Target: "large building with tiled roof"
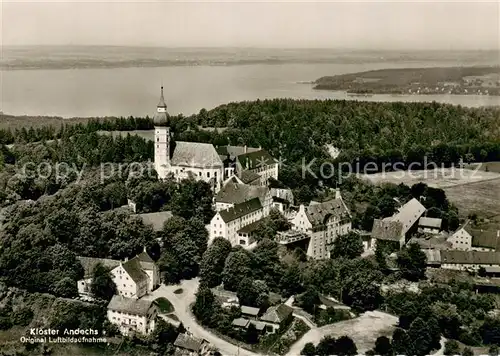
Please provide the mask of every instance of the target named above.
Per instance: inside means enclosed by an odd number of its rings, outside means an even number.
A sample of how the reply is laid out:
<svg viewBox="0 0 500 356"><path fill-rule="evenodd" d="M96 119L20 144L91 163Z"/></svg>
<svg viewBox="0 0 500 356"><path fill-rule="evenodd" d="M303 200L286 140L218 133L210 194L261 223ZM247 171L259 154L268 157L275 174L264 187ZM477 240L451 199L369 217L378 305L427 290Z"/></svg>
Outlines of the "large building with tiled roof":
<svg viewBox="0 0 500 356"><path fill-rule="evenodd" d="M215 205L216 211L226 210L233 207L237 204L239 204L254 198L258 198L259 199L264 210L265 217L269 214L269 210L272 203L272 198L270 189L264 186L251 185L239 183L227 182L224 185L215 197Z"/></svg>
<svg viewBox="0 0 500 356"><path fill-rule="evenodd" d="M218 211L211 221L209 227L209 236L211 241L216 237L222 237L228 240L233 246L237 245L248 246L253 242L251 238L247 234L243 234L239 231L244 227L258 221L264 217L264 211L260 199L256 197L249 200L236 204L232 207L224 210Z"/></svg>
<svg viewBox="0 0 500 356"><path fill-rule="evenodd" d="M265 185L269 178L278 179L278 163L268 152L259 148L254 148L243 146L227 146L215 147L211 144L206 143L173 141L170 129L170 120L163 94L163 87L161 87L161 96L154 115L154 166L160 179L164 179L171 175L178 180L191 178L209 183L214 191L218 191L221 187L223 182L233 175L237 175L245 184L256 184Z"/></svg>
<svg viewBox="0 0 500 356"><path fill-rule="evenodd" d="M149 255L144 251L138 255L131 259L124 261L84 257L77 257L84 268L84 279L77 281L78 293L83 296L90 296L91 292L90 288L93 277L93 271L96 265L100 264L108 268L116 287L116 293L121 296L136 299L141 297L153 290L160 284L160 276L158 268Z"/></svg>
<svg viewBox="0 0 500 356"><path fill-rule="evenodd" d="M310 257L317 259L322 259L329 258L331 246L338 236L347 234L351 229L351 215L341 196L340 191L336 189L336 194L335 198L326 202L311 204L307 206L301 205L297 213L291 222L292 224L292 229L306 234L311 237L306 254Z"/></svg>
<svg viewBox="0 0 500 356"><path fill-rule="evenodd" d="M426 210L424 206L416 199L413 198L398 209L396 213L390 217L382 219L375 219L372 230L372 246L375 246L376 241L392 241L401 248L410 238L413 232L417 231L418 223L417 223Z"/></svg>

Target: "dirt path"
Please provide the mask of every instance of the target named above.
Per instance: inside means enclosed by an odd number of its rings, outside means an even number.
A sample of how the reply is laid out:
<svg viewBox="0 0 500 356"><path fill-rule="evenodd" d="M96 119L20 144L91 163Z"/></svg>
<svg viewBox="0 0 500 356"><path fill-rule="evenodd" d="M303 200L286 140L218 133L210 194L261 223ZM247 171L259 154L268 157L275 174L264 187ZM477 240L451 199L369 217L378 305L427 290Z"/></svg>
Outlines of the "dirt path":
<svg viewBox="0 0 500 356"><path fill-rule="evenodd" d="M293 344L286 356L298 356L305 344L310 342L317 345L324 336L330 335L336 337L346 335L352 338L358 347L358 353L362 354L372 348L377 337L383 335L387 336L391 334L399 318L392 315L377 311L367 312L357 318L328 325L315 329L309 330L300 340Z"/></svg>

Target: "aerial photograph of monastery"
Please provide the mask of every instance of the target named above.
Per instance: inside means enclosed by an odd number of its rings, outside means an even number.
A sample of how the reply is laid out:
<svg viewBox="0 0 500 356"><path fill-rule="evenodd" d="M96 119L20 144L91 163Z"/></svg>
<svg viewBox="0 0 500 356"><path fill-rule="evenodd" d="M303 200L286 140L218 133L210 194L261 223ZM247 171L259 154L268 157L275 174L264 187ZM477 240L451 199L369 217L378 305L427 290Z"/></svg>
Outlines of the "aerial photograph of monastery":
<svg viewBox="0 0 500 356"><path fill-rule="evenodd" d="M403 1L238 1L185 2L113 1L107 2L10 0L0 2L0 356L211 356L500 355L500 2Z"/></svg>

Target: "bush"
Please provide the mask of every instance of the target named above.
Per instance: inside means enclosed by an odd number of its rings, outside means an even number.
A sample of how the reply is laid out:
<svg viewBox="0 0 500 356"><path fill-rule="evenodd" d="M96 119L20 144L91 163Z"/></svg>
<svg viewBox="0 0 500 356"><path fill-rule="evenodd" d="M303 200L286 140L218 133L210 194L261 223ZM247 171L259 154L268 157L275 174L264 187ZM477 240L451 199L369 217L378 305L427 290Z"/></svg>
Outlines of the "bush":
<svg viewBox="0 0 500 356"><path fill-rule="evenodd" d="M12 327L12 323L9 317L0 317L0 330L6 330L11 328Z"/></svg>
<svg viewBox="0 0 500 356"><path fill-rule="evenodd" d="M13 311L11 318L12 324L14 325L27 326L32 321L33 317L33 311L28 307L23 307Z"/></svg>

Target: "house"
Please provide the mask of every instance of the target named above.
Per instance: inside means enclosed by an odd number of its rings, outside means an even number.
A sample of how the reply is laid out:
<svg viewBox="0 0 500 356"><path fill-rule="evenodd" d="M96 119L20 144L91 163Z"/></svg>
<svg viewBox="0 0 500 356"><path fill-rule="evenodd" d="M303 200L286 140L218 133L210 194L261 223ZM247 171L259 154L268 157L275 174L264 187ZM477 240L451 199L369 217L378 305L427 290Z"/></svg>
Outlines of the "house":
<svg viewBox="0 0 500 356"><path fill-rule="evenodd" d="M241 329L248 329L249 325L254 325L256 330L262 333L267 330L266 329L267 325L263 322L258 321L254 320L250 320L243 318L237 318L232 321L232 325L234 328ZM273 329L271 328L267 328L271 330Z"/></svg>
<svg viewBox="0 0 500 356"><path fill-rule="evenodd" d="M272 328L273 332L280 330L284 330L293 320L293 308L289 306L284 304L280 304L280 305L269 307L265 313L261 316L260 321Z"/></svg>
<svg viewBox="0 0 500 356"><path fill-rule="evenodd" d="M118 326L120 332L124 335L129 335L135 332L145 335L147 335L153 331L155 327L155 318L157 317L159 309L154 301L139 300L116 295L114 295L107 307L107 317L108 321Z"/></svg>
<svg viewBox="0 0 500 356"><path fill-rule="evenodd" d="M325 310L329 308L332 308L336 310L341 310L350 311L351 309L349 306L345 305L330 297L324 296L323 294L319 294L319 298L321 303L319 307Z"/></svg>
<svg viewBox="0 0 500 356"><path fill-rule="evenodd" d="M208 355L210 351L210 344L206 340L197 338L188 334L184 333L185 334L179 334L175 340L174 345L178 350L180 352L176 352L176 355L191 356Z"/></svg>
<svg viewBox="0 0 500 356"><path fill-rule="evenodd" d="M372 230L372 246L375 246L377 241L387 241L400 249L409 239L412 233L416 231L417 226L417 222L425 211L425 208L417 199L413 198L397 210L399 211L392 216L382 219L375 219Z"/></svg>
<svg viewBox="0 0 500 356"><path fill-rule="evenodd" d="M249 238L238 234L238 231L243 227L259 220L263 218L263 208L259 198L254 198L247 201L235 205L228 209L217 212L210 222L209 235L210 241L219 236L229 240L232 246L238 245L249 246L253 241Z"/></svg>
<svg viewBox="0 0 500 356"><path fill-rule="evenodd" d="M242 316L247 318L248 319L257 320L258 315L260 311L260 309L258 308L246 306L241 305L241 312Z"/></svg>
<svg viewBox="0 0 500 356"><path fill-rule="evenodd" d="M148 288L150 284L148 275L142 268L138 257L133 257L135 258L119 263L121 264L111 271L117 290L117 294L122 296L136 299L140 298L148 293Z"/></svg>
<svg viewBox="0 0 500 356"><path fill-rule="evenodd" d="M500 230L485 230L473 228L470 221L468 221L456 230L452 235L448 237L448 241L452 244L452 248L458 250L489 251L500 251Z"/></svg>
<svg viewBox="0 0 500 356"><path fill-rule="evenodd" d="M420 246L422 250L427 250L431 249L438 250L445 250L452 249L452 244L448 241L446 236L438 236L432 235L421 238L413 237L408 241L408 244L415 243Z"/></svg>
<svg viewBox="0 0 500 356"><path fill-rule="evenodd" d="M306 234L310 236L310 240L306 254L312 258L319 259L329 258L329 254L330 246L338 236L346 234L351 230L351 215L340 194L340 190L336 190L336 194L335 199L326 202L313 204L312 202L309 206L300 205L299 210L295 216L291 221L292 229Z"/></svg>
<svg viewBox="0 0 500 356"><path fill-rule="evenodd" d="M250 324L250 320L243 318L237 318L232 321L232 326L236 328L247 329Z"/></svg>
<svg viewBox="0 0 500 356"><path fill-rule="evenodd" d="M441 230L442 223L442 219L437 218L421 217L419 220L418 228L419 232L426 233L438 234Z"/></svg>
<svg viewBox="0 0 500 356"><path fill-rule="evenodd" d="M138 216L142 219L144 224L147 225L151 226L155 232L162 231L164 225L166 221L170 220L173 216L172 212L170 211L163 211L159 212L149 213L138 214Z"/></svg>
<svg viewBox="0 0 500 356"><path fill-rule="evenodd" d="M77 286L78 292L80 296L91 296L91 285L93 277L93 272L95 267L99 264L111 270L119 266L120 262L119 260L106 259L102 258L96 258L76 256L82 266L84 271L84 278L78 281L77 282Z"/></svg>
<svg viewBox="0 0 500 356"><path fill-rule="evenodd" d="M84 270L84 279L77 281L78 292L82 296L90 296L91 293L90 288L92 282L93 272L96 265L101 264L109 269L117 290L117 294L122 296L136 299L139 298L155 289L160 283L160 275L158 267L145 250L132 259L124 261L97 258L83 257L78 256L77 258L80 262Z"/></svg>
<svg viewBox="0 0 500 356"><path fill-rule="evenodd" d="M238 204L240 204L255 198L259 199L263 209L263 215L265 216L269 215L272 203L271 191L266 186L259 186L236 183L234 179L224 184L224 185L214 198L215 202L215 210L217 211L226 210L233 207Z"/></svg>
<svg viewBox="0 0 500 356"><path fill-rule="evenodd" d="M213 293L215 298L220 302L222 307L224 308L239 307L239 299L236 293L234 292L228 291L223 289L219 286L220 287L215 287L211 289L212 293Z"/></svg>
<svg viewBox="0 0 500 356"><path fill-rule="evenodd" d="M491 267L500 268L500 252L484 251L473 251L451 250L440 252L441 262L441 268L448 269L461 270L478 271L480 267L487 268Z"/></svg>

